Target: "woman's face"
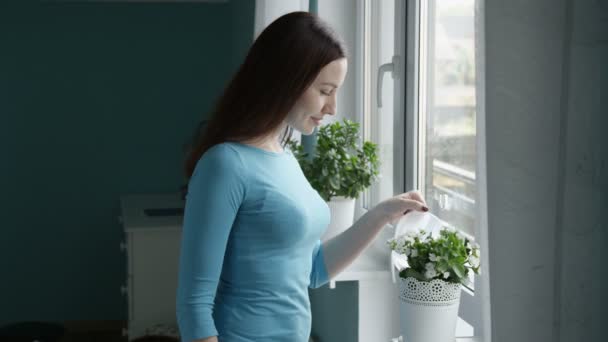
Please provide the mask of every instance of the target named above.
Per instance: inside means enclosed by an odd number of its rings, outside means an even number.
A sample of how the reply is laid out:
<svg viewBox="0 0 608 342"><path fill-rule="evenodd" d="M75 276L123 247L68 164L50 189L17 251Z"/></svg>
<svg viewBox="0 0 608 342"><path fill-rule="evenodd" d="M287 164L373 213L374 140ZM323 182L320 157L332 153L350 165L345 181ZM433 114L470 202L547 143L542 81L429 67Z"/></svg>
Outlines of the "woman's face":
<svg viewBox="0 0 608 342"><path fill-rule="evenodd" d="M302 95L288 114L286 121L291 127L305 135L309 135L313 133L315 127L321 124L321 121L325 115L335 115L337 108L337 92L343 83L347 72L347 61L344 57L330 63L323 68L321 70L312 84Z"/></svg>

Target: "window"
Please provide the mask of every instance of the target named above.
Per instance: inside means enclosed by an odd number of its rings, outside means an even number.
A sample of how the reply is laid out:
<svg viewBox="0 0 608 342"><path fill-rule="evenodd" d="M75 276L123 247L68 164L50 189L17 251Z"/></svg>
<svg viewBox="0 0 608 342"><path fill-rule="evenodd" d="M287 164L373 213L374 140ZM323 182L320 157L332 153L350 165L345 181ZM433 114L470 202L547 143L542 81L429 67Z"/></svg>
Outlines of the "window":
<svg viewBox="0 0 608 342"><path fill-rule="evenodd" d="M474 236L475 213L476 125L475 59L474 0L432 0L421 2L421 44L419 102L419 165L419 180L432 211L449 223Z"/></svg>
<svg viewBox="0 0 608 342"><path fill-rule="evenodd" d="M404 154L402 148L404 139L403 110L403 98L397 95L402 87L398 84L401 79L399 50L403 48L403 33L397 32L396 27L400 27L403 20L402 0L371 1L367 0L364 3L364 43L363 58L364 62L363 71L364 84L363 105L363 138L377 144L380 163L380 181L370 187L363 195L363 208L368 209L385 199L404 192L403 175Z"/></svg>
<svg viewBox="0 0 608 342"><path fill-rule="evenodd" d="M430 0L420 2L420 33L418 105L418 180L431 211L449 224L474 237L476 212L475 208L476 188L476 101L475 60L475 0ZM474 336L474 329L469 319L461 317L459 321L458 335ZM471 287L463 295L468 298L474 295L474 276L471 272Z"/></svg>
<svg viewBox="0 0 608 342"><path fill-rule="evenodd" d="M360 53L362 57L360 103L363 138L378 144L381 180L366 191L361 199L362 210L369 209L385 199L408 190L419 189L423 194L432 213L464 233L477 239L483 223L480 219L485 208L476 204L480 189L486 192L476 174L480 164L477 153L480 139L477 128L478 97L477 62L479 36L477 10L481 0L363 0L362 32L363 42ZM482 297L475 287L479 280L471 271L471 285L465 288L462 295L457 332L458 337L482 336Z"/></svg>

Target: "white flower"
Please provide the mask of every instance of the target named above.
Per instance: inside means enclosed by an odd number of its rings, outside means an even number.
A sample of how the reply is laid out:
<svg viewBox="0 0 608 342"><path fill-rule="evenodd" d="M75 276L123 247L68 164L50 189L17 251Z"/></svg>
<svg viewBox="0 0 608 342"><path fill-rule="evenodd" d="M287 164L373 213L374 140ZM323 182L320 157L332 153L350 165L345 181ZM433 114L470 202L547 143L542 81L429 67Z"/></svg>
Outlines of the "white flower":
<svg viewBox="0 0 608 342"><path fill-rule="evenodd" d="M430 262L431 261L435 262L439 260L439 259L435 254L431 253L429 255Z"/></svg>
<svg viewBox="0 0 608 342"><path fill-rule="evenodd" d="M445 279L446 279L450 276L450 272L447 272L447 271L443 273L444 280Z"/></svg>
<svg viewBox="0 0 608 342"><path fill-rule="evenodd" d="M479 249L474 248L471 252L473 255L478 256L479 256Z"/></svg>
<svg viewBox="0 0 608 342"><path fill-rule="evenodd" d="M417 257L418 255L418 253L417 248L416 250L415 248L411 250L411 256L413 257Z"/></svg>
<svg viewBox="0 0 608 342"><path fill-rule="evenodd" d="M405 236L413 239L416 235L417 235L415 231L407 231L405 234Z"/></svg>
<svg viewBox="0 0 608 342"><path fill-rule="evenodd" d="M390 246L390 244L399 245L404 245L407 243L413 243L414 239L413 238L409 232L406 233L401 235L394 238L388 239L387 242Z"/></svg>
<svg viewBox="0 0 608 342"><path fill-rule="evenodd" d="M399 238L396 242L395 240L395 249L398 250L402 250L404 247L404 241L400 239Z"/></svg>
<svg viewBox="0 0 608 342"><path fill-rule="evenodd" d="M437 274L435 270L433 269L431 270L427 270L425 273L425 277L428 279L434 278Z"/></svg>
<svg viewBox="0 0 608 342"><path fill-rule="evenodd" d="M428 262L425 266L426 270L435 270L435 266L434 264L429 262L429 264Z"/></svg>
<svg viewBox="0 0 608 342"><path fill-rule="evenodd" d="M480 246L478 243L469 240L466 245L466 248L473 250L471 251L479 250Z"/></svg>
<svg viewBox="0 0 608 342"><path fill-rule="evenodd" d="M406 246L404 253L405 255L409 256L411 253L411 248L407 247Z"/></svg>
<svg viewBox="0 0 608 342"><path fill-rule="evenodd" d="M469 262L471 266L475 268L479 267L479 258L474 256L470 256L469 258Z"/></svg>

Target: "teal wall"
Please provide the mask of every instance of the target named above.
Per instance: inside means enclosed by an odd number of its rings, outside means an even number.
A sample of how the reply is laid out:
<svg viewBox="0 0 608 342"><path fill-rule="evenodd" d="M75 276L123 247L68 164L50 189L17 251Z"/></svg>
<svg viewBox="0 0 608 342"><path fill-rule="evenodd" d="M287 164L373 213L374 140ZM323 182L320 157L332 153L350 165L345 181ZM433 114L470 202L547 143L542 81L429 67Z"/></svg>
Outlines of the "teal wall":
<svg viewBox="0 0 608 342"><path fill-rule="evenodd" d="M126 261L118 246L124 238L118 219L120 194L177 191L184 181L181 174L182 146L211 107L214 101L245 56L253 38L254 0L234 0L224 4L184 3L173 4L79 3L45 3L16 7L0 3L0 214L2 220L0 246L0 324L26 320L60 321L81 320L126 320L126 302L119 289L125 283ZM340 282L333 291L325 287L310 291L313 316L313 334L323 342L357 340L357 282Z"/></svg>
<svg viewBox="0 0 608 342"><path fill-rule="evenodd" d="M119 290L125 281L126 259L118 247L124 236L117 221L120 194L177 191L184 181L181 173L182 145L211 106L249 47L253 33L254 1L238 1L221 4L189 3L151 3L147 4L42 2L18 7L0 3L0 215L2 220L0 244L0 323L25 320L109 320L126 319L126 303Z"/></svg>

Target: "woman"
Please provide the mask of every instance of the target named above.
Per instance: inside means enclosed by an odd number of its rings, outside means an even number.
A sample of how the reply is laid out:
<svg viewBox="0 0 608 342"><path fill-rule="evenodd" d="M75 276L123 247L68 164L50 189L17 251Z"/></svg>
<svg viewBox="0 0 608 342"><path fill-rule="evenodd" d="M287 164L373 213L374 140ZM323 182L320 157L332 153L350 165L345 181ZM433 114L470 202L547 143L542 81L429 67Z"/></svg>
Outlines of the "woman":
<svg viewBox="0 0 608 342"><path fill-rule="evenodd" d="M245 60L219 100L203 134L192 150L186 164L186 173L189 179L182 238L177 296L177 315L182 341L259 342L308 342L311 328L310 306L307 289L322 286L348 266L374 238L383 226L412 210L428 210L424 201L417 192L410 192L385 200L369 211L345 232L322 244L319 239L330 221L330 212L326 203L306 180L297 161L285 145L294 128L308 136L325 116L336 114L336 96L348 70L345 46L330 28L317 17L306 12L295 12L280 17L265 29L253 44Z"/></svg>

